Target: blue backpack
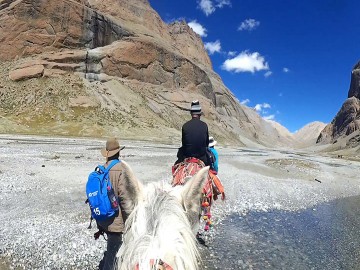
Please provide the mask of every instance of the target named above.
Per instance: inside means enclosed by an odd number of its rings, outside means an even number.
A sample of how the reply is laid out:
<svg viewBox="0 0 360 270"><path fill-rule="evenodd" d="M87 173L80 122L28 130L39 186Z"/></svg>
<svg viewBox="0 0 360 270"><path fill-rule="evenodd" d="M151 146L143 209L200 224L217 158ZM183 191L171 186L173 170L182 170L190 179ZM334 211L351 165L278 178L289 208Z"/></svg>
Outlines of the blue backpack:
<svg viewBox="0 0 360 270"><path fill-rule="evenodd" d="M113 160L107 168L101 165L97 166L93 172L89 175L86 187L87 202L89 203L92 218L99 221L108 219L112 217L119 212L119 203L118 199L113 190L109 176L109 172L111 168L115 165L121 161L117 160ZM91 228L91 222L90 225Z"/></svg>

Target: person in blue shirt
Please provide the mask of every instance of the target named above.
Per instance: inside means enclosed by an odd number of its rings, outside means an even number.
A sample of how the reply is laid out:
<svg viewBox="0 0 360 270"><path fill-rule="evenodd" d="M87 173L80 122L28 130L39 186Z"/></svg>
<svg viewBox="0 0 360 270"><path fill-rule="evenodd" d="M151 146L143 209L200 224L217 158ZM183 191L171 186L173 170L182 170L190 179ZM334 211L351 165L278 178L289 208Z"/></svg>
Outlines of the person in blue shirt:
<svg viewBox="0 0 360 270"><path fill-rule="evenodd" d="M218 171L219 169L218 164L219 158L217 150L213 147L217 144L217 142L213 137L209 137L209 142L208 149L211 153L213 157L214 161L215 162L211 162L209 174L213 182L213 199L217 201L218 195L222 194L221 195L221 199L225 201L225 192L224 187L219 177L218 176Z"/></svg>
<svg viewBox="0 0 360 270"><path fill-rule="evenodd" d="M217 142L213 137L209 137L209 142L208 146L210 151L211 151L215 158L215 162L211 164L211 169L217 172L216 173L217 175L218 171L218 153L216 149L214 147L217 143Z"/></svg>

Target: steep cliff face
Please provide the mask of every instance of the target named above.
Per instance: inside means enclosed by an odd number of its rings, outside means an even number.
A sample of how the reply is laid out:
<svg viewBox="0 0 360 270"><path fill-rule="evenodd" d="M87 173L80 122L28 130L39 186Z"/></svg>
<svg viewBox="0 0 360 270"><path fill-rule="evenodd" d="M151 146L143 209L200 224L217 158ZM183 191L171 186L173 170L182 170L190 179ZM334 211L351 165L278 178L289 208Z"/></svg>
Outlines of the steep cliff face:
<svg viewBox="0 0 360 270"><path fill-rule="evenodd" d="M1 29L0 34L1 47L0 56L0 60L14 60L14 59L66 48L67 49L93 48L100 47L110 44L115 41L131 35L128 30L125 29L108 17L86 6L84 1L71 1L67 0L51 1L18 0L16 1L6 0L1 2L0 17L0 25Z"/></svg>
<svg viewBox="0 0 360 270"><path fill-rule="evenodd" d="M347 136L355 131L360 129L360 66L360 62L354 66L352 71L351 78L350 88L348 94L348 99L346 100L337 114L330 124L326 126L317 139L317 143L334 143L338 138Z"/></svg>
<svg viewBox="0 0 360 270"><path fill-rule="evenodd" d="M209 68L211 68L211 63L210 59L208 55L204 49L204 46L201 39L199 35L194 32L187 24L185 21L175 22L167 26L172 39L171 41L174 47L183 55L188 55L189 59L202 65L204 65Z"/></svg>
<svg viewBox="0 0 360 270"><path fill-rule="evenodd" d="M166 25L146 0L102 0L59 0L55 1L15 0L0 0L0 59L2 63L0 71L0 122L7 122L0 132L15 132L94 136L113 135L129 138L153 139L179 141L181 125L189 118L189 102L195 99L200 100L204 113L204 117L210 128L212 134L218 141L230 144L260 144L272 146L288 144L289 140L282 140L277 133L272 130L270 125L252 110L240 104L229 90L225 87L220 78L212 69L210 61L200 37L190 29L184 21Z"/></svg>
<svg viewBox="0 0 360 270"><path fill-rule="evenodd" d="M358 99L360 99L360 62L358 62L354 67L352 71L350 87L348 94L348 98L354 97Z"/></svg>
<svg viewBox="0 0 360 270"><path fill-rule="evenodd" d="M132 0L134 1L122 0L117 1L111 0L100 1L94 0L89 0L88 2L90 7L103 13L106 14L125 28L130 29L139 36L144 36L150 39L154 43L158 43L170 49L170 50L185 56L191 60L203 65L211 67L211 62L205 50L201 39L184 21L172 23L173 24L168 25L163 22L159 16L150 6L147 0Z"/></svg>
<svg viewBox="0 0 360 270"><path fill-rule="evenodd" d="M169 26L164 23L155 11L151 9L147 1L107 0L102 1L88 0L67 0L51 1L19 0L2 0L0 4L0 25L2 30L0 34L1 46L4 50L0 51L0 58L4 60L11 60L16 57L22 57L63 48L71 49L82 48L87 48L91 49L108 45L115 41L131 35L148 37L153 42L159 41L173 50L207 66L211 65L209 58L204 50L200 37L195 33L183 22L175 23Z"/></svg>

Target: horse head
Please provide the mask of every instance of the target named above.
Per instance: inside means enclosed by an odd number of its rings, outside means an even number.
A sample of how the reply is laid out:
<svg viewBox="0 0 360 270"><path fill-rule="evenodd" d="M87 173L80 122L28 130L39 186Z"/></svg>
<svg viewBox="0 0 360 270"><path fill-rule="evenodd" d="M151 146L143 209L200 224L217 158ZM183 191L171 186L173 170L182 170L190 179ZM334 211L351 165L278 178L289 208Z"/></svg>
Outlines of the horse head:
<svg viewBox="0 0 360 270"><path fill-rule="evenodd" d="M195 175L188 180L185 185L173 187L169 184L165 183L155 182L144 186L136 179L129 166L125 163L124 175L126 179L126 183L123 188L124 192L121 197L125 205L124 209L129 215L125 223L125 230L123 240L123 244L118 253L119 261L118 269L122 270L135 269L143 270L148 269L184 269L193 270L198 269L198 264L199 254L195 235L198 229L200 209L200 204L203 187L208 175L208 167L202 169Z"/></svg>

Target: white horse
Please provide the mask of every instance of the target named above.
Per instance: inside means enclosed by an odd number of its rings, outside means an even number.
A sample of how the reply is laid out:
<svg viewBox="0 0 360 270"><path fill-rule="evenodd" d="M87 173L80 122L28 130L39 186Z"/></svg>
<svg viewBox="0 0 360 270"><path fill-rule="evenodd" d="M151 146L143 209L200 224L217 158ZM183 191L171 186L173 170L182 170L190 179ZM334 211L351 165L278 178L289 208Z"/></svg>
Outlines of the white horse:
<svg viewBox="0 0 360 270"><path fill-rule="evenodd" d="M123 244L118 253L118 270L127 270L167 269L180 270L194 270L198 269L199 253L195 236L199 226L200 204L203 187L208 175L208 167L202 169L194 176L188 180L184 186L171 187L170 184L158 183L151 183L144 187L133 175L129 166L125 164L126 169L122 172L126 174L125 196L125 212L130 213L125 224L125 232L123 238Z"/></svg>

